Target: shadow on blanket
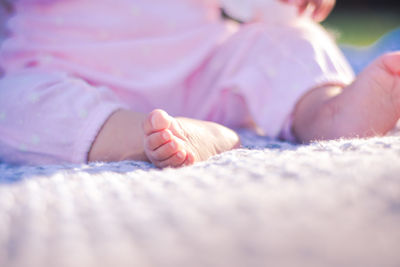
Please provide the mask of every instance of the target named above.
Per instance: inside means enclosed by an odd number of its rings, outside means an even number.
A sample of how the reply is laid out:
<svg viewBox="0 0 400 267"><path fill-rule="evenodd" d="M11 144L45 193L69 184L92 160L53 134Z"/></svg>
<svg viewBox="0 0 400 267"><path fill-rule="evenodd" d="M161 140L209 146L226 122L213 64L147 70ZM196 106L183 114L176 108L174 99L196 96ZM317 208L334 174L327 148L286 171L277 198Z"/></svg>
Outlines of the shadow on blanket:
<svg viewBox="0 0 400 267"><path fill-rule="evenodd" d="M120 173L128 173L137 170L150 170L155 168L151 163L136 161L126 161L124 162L102 163L81 164L83 165L71 164L52 165L42 166L25 166L0 163L0 184L12 184L31 177L44 176L51 176L56 173L61 172L70 173L68 174L79 172L85 172L89 174L97 174L105 172ZM260 149L290 150L295 150L298 146L289 143L276 141L269 138L257 135L250 131L244 130L237 130L241 138L243 148L255 150Z"/></svg>

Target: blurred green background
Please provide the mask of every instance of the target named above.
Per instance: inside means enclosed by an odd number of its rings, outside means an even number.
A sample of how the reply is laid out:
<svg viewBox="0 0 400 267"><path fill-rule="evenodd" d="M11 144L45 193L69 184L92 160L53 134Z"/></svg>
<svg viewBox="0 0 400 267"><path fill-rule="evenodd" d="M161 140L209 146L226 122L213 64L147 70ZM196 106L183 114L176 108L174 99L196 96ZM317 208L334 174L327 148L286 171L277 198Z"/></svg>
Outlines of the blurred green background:
<svg viewBox="0 0 400 267"><path fill-rule="evenodd" d="M333 12L323 24L326 28L335 35L339 43L343 43L357 45L367 45L371 44L384 34L387 32L396 28L400 28L400 0L337 0L336 6Z"/></svg>

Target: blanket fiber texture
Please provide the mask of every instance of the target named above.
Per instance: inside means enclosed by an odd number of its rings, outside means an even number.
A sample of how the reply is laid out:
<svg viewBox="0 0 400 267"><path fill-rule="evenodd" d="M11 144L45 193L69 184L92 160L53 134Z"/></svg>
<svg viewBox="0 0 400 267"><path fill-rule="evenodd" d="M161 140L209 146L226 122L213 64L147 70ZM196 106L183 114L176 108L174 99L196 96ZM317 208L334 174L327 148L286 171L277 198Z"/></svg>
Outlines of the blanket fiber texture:
<svg viewBox="0 0 400 267"><path fill-rule="evenodd" d="M370 139L358 139L321 142L297 146L260 137L246 131L240 132L245 147L213 157L208 161L179 169L159 170L145 162L98 163L87 165L37 166L12 166L0 163L0 267L106 267L110 266L127 267L256 267L260 266L285 267L400 267L400 130L388 136Z"/></svg>

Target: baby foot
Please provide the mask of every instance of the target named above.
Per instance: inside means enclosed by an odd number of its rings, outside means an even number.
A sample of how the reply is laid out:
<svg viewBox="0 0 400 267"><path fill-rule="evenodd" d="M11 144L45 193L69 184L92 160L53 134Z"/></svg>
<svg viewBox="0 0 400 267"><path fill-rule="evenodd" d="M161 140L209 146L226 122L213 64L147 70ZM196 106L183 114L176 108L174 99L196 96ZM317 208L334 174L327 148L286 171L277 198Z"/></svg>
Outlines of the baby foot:
<svg viewBox="0 0 400 267"><path fill-rule="evenodd" d="M342 138L361 138L384 135L395 127L400 117L400 51L381 56L364 70L355 80L352 84L344 88L328 86L315 89L301 99L296 108L294 119L294 125L293 130L299 141L306 142L317 140L328 140Z"/></svg>
<svg viewBox="0 0 400 267"><path fill-rule="evenodd" d="M237 134L231 130L227 128L215 123L185 118L174 118L168 115L165 111L157 109L153 111L148 115L143 124L143 130L145 135L144 142L144 147L146 155L151 162L156 166L161 168L168 167L178 167L192 164L196 162L205 160L212 156L237 147L239 146L239 138Z"/></svg>
<svg viewBox="0 0 400 267"><path fill-rule="evenodd" d="M359 120L358 126L366 129L360 134L365 137L369 136L384 135L395 126L400 117L400 51L383 55L366 68L357 78L353 84L348 87L348 94L353 95L351 107L359 110L353 115L357 115L365 120ZM344 92L346 95L346 88Z"/></svg>
<svg viewBox="0 0 400 267"><path fill-rule="evenodd" d="M385 135L389 131L393 129L400 117L400 51L383 55L376 60L363 71L356 79L353 83L343 90L343 93L331 101L334 121L337 124L333 126L335 134L332 137L368 137Z"/></svg>

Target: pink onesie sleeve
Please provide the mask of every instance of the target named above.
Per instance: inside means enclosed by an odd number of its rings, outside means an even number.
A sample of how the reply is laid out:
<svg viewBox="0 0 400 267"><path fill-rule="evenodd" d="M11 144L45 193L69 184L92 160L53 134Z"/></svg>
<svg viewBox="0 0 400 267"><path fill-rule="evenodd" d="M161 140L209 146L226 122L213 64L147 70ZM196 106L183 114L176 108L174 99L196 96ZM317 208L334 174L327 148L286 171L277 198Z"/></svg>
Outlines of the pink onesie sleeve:
<svg viewBox="0 0 400 267"><path fill-rule="evenodd" d="M48 164L64 162L83 163L87 161L87 155L98 132L108 117L114 112L119 109L125 108L109 89L105 87L94 87L81 80L60 72L39 71L27 70L7 75L0 80L0 157L8 162L38 164Z"/></svg>

